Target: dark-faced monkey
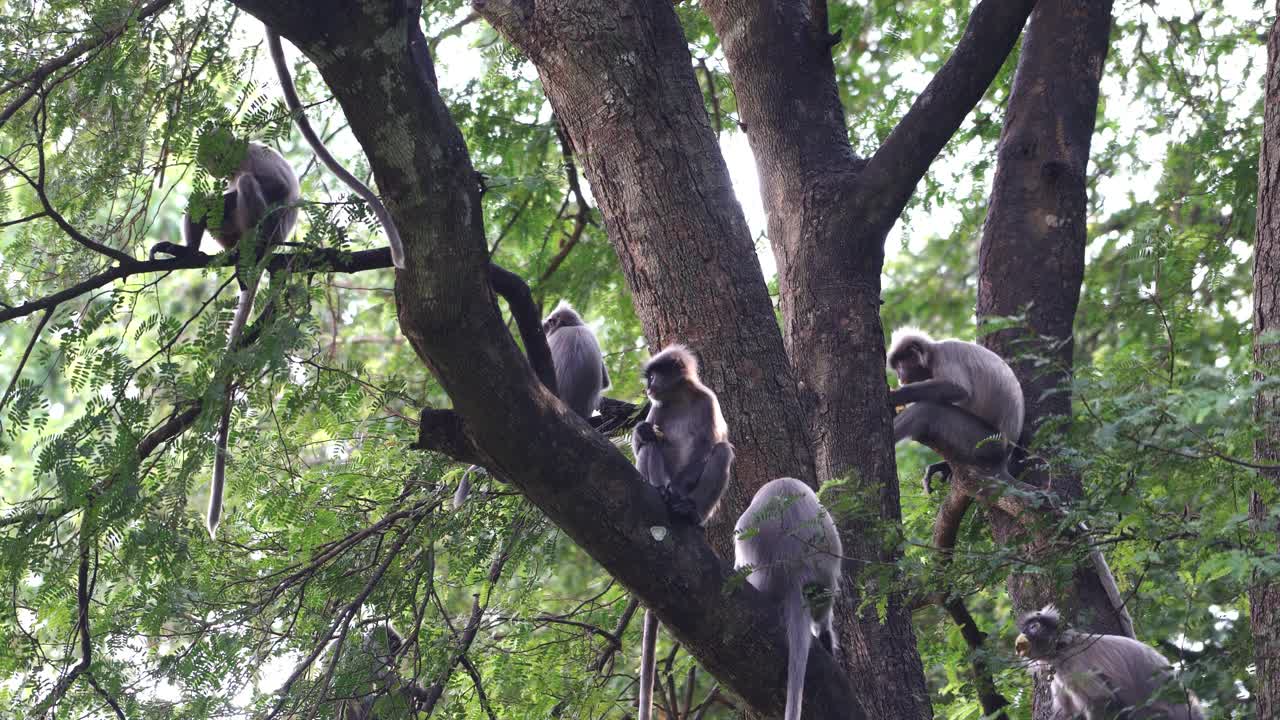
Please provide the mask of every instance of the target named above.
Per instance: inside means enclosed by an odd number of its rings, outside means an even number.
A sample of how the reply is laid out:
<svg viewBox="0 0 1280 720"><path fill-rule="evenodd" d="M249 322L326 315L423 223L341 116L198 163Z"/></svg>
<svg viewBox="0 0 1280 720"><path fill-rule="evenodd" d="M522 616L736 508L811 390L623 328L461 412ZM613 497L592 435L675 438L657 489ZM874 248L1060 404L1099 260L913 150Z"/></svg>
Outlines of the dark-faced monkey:
<svg viewBox="0 0 1280 720"><path fill-rule="evenodd" d="M814 633L828 651L834 653L838 643L833 625L833 608L841 569L842 545L836 528L828 512L821 506L815 493L802 481L792 478L779 478L762 486L735 525L735 569L750 568L748 582L767 596L779 608L788 643L788 665L785 720L799 720L809 651Z"/></svg>
<svg viewBox="0 0 1280 720"><path fill-rule="evenodd" d="M957 340L936 341L916 328L901 328L893 333L887 359L888 365L898 376L901 386L889 394L891 405L910 405L894 419L894 442L909 438L933 447L946 447L970 452L974 464L1005 468L1009 453L1021 436L1024 414L1024 399L1019 381L1007 363L995 353L975 343ZM940 462L928 468L924 480L925 491L931 491L931 477L935 472L949 477L949 466Z"/></svg>
<svg viewBox="0 0 1280 720"><path fill-rule="evenodd" d="M297 203L301 200L298 178L289 164L275 149L249 142L244 158L224 188L222 218L219 227L211 227L209 216L189 211L184 217L183 228L185 247L164 241L152 247L152 256L158 251L179 256L198 252L201 240L206 231L225 249L237 248L248 238L254 238L255 258L261 257L273 247L285 241L293 230L298 214ZM215 533L221 516L233 389L233 383L227 382L223 411L219 422L207 520L210 536ZM260 275L254 272L240 278L240 295L236 311L227 335L227 351L232 351L238 343L251 311Z"/></svg>
<svg viewBox="0 0 1280 720"><path fill-rule="evenodd" d="M1020 633L1015 642L1015 652L1031 661L1033 669L1050 671L1052 700L1058 717L1091 720L1203 720L1204 714L1197 698L1188 690L1161 689L1175 681L1170 662L1152 647L1128 637L1082 633L1066 628L1053 605L1024 615L1018 625Z"/></svg>
<svg viewBox="0 0 1280 720"><path fill-rule="evenodd" d="M734 453L716 395L699 380L696 357L684 346L672 345L651 358L644 368L646 391L651 401L651 409L645 421L638 424L633 433L633 447L638 471L652 485L658 488L673 515L691 524L704 525L714 514L728 482ZM656 659L657 616L646 609L643 628L638 720L650 720Z"/></svg>
<svg viewBox="0 0 1280 720"><path fill-rule="evenodd" d="M638 471L652 485L660 489L674 515L692 524L704 525L714 512L727 485L734 453L716 395L700 382L696 357L682 345L672 345L651 358L644 368L646 390L652 405L646 420L637 425L633 434L633 447Z"/></svg>
<svg viewBox="0 0 1280 720"><path fill-rule="evenodd" d="M1024 419L1024 400L1020 383L1010 366L995 353L975 343L957 340L936 341L922 331L914 328L901 328L894 332L888 354L888 366L898 374L901 386L889 394L890 404L897 405L910 404L894 420L895 442L910 438L928 446L964 454L963 459L977 465L996 468L996 474L1011 481L1007 468L1009 455L1021 433ZM1091 548L1090 558L1126 635L1134 637L1133 623L1109 566L1099 550ZM931 465L926 471L923 484L926 492L931 491L930 480L935 471L949 477L950 467L944 462Z"/></svg>
<svg viewBox="0 0 1280 720"><path fill-rule="evenodd" d="M543 321L543 328L552 355L559 397L564 403L585 420L590 418L598 407L602 392L610 387L610 381L597 338L581 317L567 302L562 300L552 313Z"/></svg>

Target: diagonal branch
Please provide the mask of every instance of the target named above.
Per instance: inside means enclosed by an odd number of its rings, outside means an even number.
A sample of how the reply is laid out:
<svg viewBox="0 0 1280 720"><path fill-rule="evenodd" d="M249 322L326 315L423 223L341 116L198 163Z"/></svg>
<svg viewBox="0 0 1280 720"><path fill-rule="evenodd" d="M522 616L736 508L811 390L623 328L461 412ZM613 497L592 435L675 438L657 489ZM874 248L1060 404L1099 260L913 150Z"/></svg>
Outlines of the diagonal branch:
<svg viewBox="0 0 1280 720"><path fill-rule="evenodd" d="M877 226L889 226L895 221L933 160L959 128L969 113L981 99L1015 44L1036 0L982 0L971 14L964 34L950 57L869 161L856 187L854 203L868 209L867 221Z"/></svg>

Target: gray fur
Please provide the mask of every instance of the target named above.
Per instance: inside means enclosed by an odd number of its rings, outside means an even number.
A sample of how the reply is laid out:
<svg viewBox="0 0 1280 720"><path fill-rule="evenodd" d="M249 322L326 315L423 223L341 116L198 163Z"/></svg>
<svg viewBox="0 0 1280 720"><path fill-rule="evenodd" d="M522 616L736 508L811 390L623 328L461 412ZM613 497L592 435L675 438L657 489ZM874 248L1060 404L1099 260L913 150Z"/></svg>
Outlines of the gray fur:
<svg viewBox="0 0 1280 720"><path fill-rule="evenodd" d="M1082 717L1086 720L1108 720L1119 716L1136 720L1203 720L1204 714L1196 695L1184 689L1184 702L1153 699L1168 683L1177 683L1172 667L1165 657L1148 645L1124 636L1081 633L1065 628L1056 609L1049 606L1024 616L1019 622L1020 634L1015 644L1018 653L1032 662L1034 669L1052 671L1051 691L1055 710L1067 718Z"/></svg>
<svg viewBox="0 0 1280 720"><path fill-rule="evenodd" d="M672 515L698 525L704 525L714 516L729 479L734 454L716 394L700 382L696 357L684 346L672 345L652 357L645 365L644 375L651 408L646 420L638 425L632 435L637 469L646 480L661 491ZM650 720L658 619L650 610L645 611L637 720Z"/></svg>
<svg viewBox="0 0 1280 720"><path fill-rule="evenodd" d="M249 143L245 158L224 192L224 211L221 225L216 231L207 227L207 218L193 218L189 212L185 217L183 229L187 252L197 252L202 236L207 231L226 249L237 247L241 240L256 232L259 240L254 247L263 254L288 238L297 220L300 189L297 177L287 160L271 148L255 143ZM224 409L219 421L207 519L207 526L211 536L215 534L221 518L230 418L230 407L234 385L228 381L224 399ZM231 352L239 341L249 317L259 281L255 272L252 277L242 280L237 308L227 335L226 352ZM158 243L153 250L180 254L182 250L169 243Z"/></svg>
<svg viewBox="0 0 1280 720"><path fill-rule="evenodd" d="M902 328L894 332L888 356L891 369L899 354L909 345L915 344L923 348L927 366L933 380L958 386L963 392L957 399L943 400L938 397L917 397L910 402L926 400L947 401L981 419L998 432L1005 443L1012 445L1019 441L1024 419L1024 400L1020 383L1010 367L999 355L975 343L957 340L934 341L928 334L913 328ZM905 381L899 393L911 386Z"/></svg>
<svg viewBox="0 0 1280 720"><path fill-rule="evenodd" d="M603 357L597 338L575 310L566 301L562 301L543 323L552 355L560 399L582 418L589 419L598 407L602 392L609 387L608 375L603 362Z"/></svg>
<svg viewBox="0 0 1280 720"><path fill-rule="evenodd" d="M838 590L841 566L842 546L838 532L828 512L821 506L815 493L805 483L793 478L779 478L762 486L735 525L735 568L752 568L747 581L763 593L780 608L788 642L788 673L785 720L800 720L805 675L812 637L816 634L831 653L839 646L833 625L834 597ZM810 594L826 594L828 601L815 605L806 597L806 587Z"/></svg>

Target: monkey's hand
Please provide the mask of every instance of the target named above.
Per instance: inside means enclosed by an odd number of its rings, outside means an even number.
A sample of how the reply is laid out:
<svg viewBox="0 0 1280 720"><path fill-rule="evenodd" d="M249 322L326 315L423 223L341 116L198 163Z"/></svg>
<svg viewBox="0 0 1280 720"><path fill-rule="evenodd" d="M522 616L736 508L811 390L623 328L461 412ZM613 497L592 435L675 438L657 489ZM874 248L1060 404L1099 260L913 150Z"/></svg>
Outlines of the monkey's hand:
<svg viewBox="0 0 1280 720"><path fill-rule="evenodd" d="M923 479L923 487L927 495L932 493L932 479L935 474L939 476L943 482L949 481L952 473L952 469L946 461L932 464L926 467L925 473Z"/></svg>
<svg viewBox="0 0 1280 720"><path fill-rule="evenodd" d="M634 430L635 435L639 438L640 442L646 444L659 442L664 437L660 429L655 425L646 421L637 424Z"/></svg>

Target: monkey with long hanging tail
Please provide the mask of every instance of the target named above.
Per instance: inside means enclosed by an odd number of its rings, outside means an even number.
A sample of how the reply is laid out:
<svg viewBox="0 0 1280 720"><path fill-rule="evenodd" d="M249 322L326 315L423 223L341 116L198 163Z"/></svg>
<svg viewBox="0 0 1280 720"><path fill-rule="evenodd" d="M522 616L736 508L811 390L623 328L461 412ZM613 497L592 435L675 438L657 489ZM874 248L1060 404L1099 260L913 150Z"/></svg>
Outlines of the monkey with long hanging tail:
<svg viewBox="0 0 1280 720"><path fill-rule="evenodd" d="M796 478L778 478L761 487L735 525L735 568L751 570L746 580L770 599L779 610L788 642L788 667L786 693L785 720L800 720L805 674L814 631L824 649L834 654L838 644L834 628L834 600L838 589L842 558L842 544L833 521L811 488Z"/></svg>
<svg viewBox="0 0 1280 720"><path fill-rule="evenodd" d="M198 251L202 237L207 230L224 249L239 248L242 253L251 248L250 256L241 260L253 270L239 276L240 294L235 313L227 335L226 350L229 355L239 342L251 311L260 278L258 264L273 248L286 240L296 224L300 194L298 178L290 165L278 152L258 143L248 143L243 158L224 189L221 225L210 227L208 212L188 210L183 223L184 247L163 241L152 246L151 255L161 252L176 256L189 255ZM219 421L207 521L211 536L215 533L221 516L232 399L234 384L228 380L224 397L224 407Z"/></svg>

